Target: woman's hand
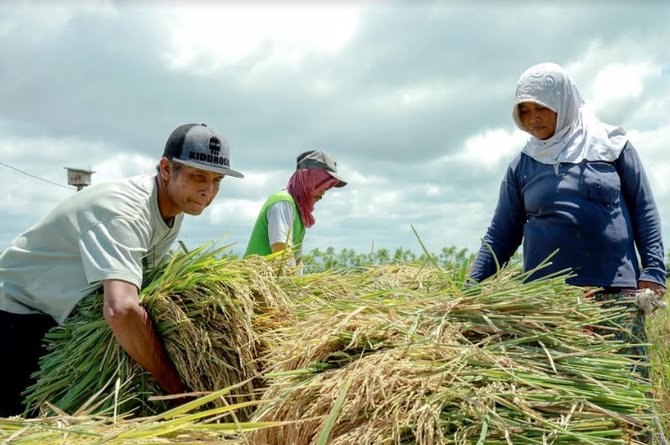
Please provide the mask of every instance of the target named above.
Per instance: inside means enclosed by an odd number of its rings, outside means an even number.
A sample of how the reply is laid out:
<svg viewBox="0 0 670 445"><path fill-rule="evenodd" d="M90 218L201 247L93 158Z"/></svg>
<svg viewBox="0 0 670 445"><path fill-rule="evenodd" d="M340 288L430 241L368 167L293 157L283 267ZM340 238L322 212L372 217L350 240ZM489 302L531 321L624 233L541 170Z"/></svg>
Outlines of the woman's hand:
<svg viewBox="0 0 670 445"><path fill-rule="evenodd" d="M649 281L645 281L641 280L639 281L638 282L638 289L649 289L661 297L665 296L666 289L661 285L657 283Z"/></svg>
<svg viewBox="0 0 670 445"><path fill-rule="evenodd" d="M668 304L663 301L665 291L664 287L656 283L648 281L638 281L638 291L635 298L638 309L648 316L652 315L658 308L666 308Z"/></svg>

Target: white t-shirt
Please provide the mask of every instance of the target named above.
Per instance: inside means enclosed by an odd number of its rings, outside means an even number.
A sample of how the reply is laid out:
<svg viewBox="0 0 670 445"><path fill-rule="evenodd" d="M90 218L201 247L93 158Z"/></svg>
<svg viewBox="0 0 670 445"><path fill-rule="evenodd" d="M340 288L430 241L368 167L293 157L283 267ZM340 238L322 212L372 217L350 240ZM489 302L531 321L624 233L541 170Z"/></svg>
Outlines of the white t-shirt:
<svg viewBox="0 0 670 445"><path fill-rule="evenodd" d="M280 201L270 206L267 211L268 223L268 235L270 246L276 243L284 243L288 247L292 247L292 233L294 217L293 207L289 201ZM295 261L299 262L302 257L302 244L294 250L294 255Z"/></svg>
<svg viewBox="0 0 670 445"><path fill-rule="evenodd" d="M90 186L66 199L36 224L14 240L11 246L0 255L0 310L15 313L34 313L38 311L48 314L61 324L80 300L99 287L102 280L113 279L127 281L141 289L144 267L156 264L169 250L177 236L182 223L183 215L176 216L171 227L162 219L159 211L156 180L153 174Z"/></svg>

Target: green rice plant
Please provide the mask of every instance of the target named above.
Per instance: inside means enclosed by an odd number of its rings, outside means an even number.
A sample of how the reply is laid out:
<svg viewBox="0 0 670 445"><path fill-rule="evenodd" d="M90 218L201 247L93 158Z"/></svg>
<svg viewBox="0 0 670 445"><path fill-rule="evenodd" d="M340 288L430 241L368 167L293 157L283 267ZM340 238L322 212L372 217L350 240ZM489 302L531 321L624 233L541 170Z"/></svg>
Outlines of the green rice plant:
<svg viewBox="0 0 670 445"><path fill-rule="evenodd" d="M292 315L292 305L284 292L277 286L271 264L258 257L242 261L223 255L226 248L210 249L204 246L194 251L175 254L170 260L147 273L140 299L154 321L169 356L187 387L193 391L211 391L246 382L222 399L211 402L218 406L252 400L256 389L263 384L261 379L254 379L262 365L258 360L269 346L257 335ZM83 407L96 413L116 411L141 416L151 415L166 410L165 402L149 402L149 397L160 393L157 383L129 357L117 343L102 315L103 297L97 294L84 299L64 324L51 330L46 336L49 353L41 359L37 383L28 391L26 402L31 409L48 407L47 402L68 414L80 412ZM89 406L92 394L101 394L93 407ZM247 416L251 409L237 411Z"/></svg>
<svg viewBox="0 0 670 445"><path fill-rule="evenodd" d="M651 364L651 373L653 384L653 393L657 401L656 412L666 436L670 436L670 326L670 311L667 309L659 309L647 319L647 331L650 344L649 353Z"/></svg>

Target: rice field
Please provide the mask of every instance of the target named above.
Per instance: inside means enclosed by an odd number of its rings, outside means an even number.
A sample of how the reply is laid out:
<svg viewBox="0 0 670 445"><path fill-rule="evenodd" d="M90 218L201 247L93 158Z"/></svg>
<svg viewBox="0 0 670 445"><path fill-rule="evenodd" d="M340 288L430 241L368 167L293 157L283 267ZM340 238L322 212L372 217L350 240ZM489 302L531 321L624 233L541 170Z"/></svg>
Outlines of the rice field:
<svg viewBox="0 0 670 445"><path fill-rule="evenodd" d="M664 414L670 413L670 311L666 309L660 311L648 320L647 329L651 345L650 352L654 396L658 400L657 405L657 413ZM667 436L670 436L670 417L662 418L663 428Z"/></svg>
<svg viewBox="0 0 670 445"><path fill-rule="evenodd" d="M176 406L160 394L150 377L130 361L115 343L101 316L100 296L85 299L64 325L49 332L50 354L44 357L37 384L30 391L26 400L41 413L37 419L0 419L0 443L37 444L231 443L311 445L339 444L602 444L647 443L649 430L668 431L670 423L670 314L662 310L648 320L652 384L631 372L631 359L615 352L623 345L594 333L592 327L610 323L623 315L615 309L604 309L585 299L579 289L564 285L562 276L523 285L523 276L514 267L477 286L463 286L465 268L461 262L443 268L429 262L355 267L294 276L279 258L241 260L226 255L226 249L203 249L178 255L146 277L141 299L155 320L171 358L193 394L186 404Z"/></svg>

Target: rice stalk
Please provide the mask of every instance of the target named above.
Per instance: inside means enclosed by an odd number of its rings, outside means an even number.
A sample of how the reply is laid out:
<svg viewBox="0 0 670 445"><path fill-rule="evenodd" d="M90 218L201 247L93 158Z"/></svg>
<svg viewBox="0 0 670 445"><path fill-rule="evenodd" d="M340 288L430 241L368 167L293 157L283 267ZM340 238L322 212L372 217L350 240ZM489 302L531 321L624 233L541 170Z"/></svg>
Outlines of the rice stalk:
<svg viewBox="0 0 670 445"><path fill-rule="evenodd" d="M592 327L614 322L624 314L616 309L605 310L582 296L582 290L565 285L563 276L523 284L523 276L505 270L499 276L476 287L463 289L453 280L428 288L408 285L398 289L369 292L374 286L368 276L358 277L365 284L346 287L337 282L337 287L347 290L337 298L322 299L317 307L308 299L302 300L309 311L298 308L297 324L272 332L276 346L268 360L274 363L271 384L263 398L276 400L259 408L252 419L282 421L300 419L304 421L252 433L255 444L315 444L338 395L342 394L344 382L352 382L331 435L331 444L396 444L535 443L642 443L641 434L650 427L651 400L644 396L650 385L631 372L632 360L615 353L624 346L611 338L595 335ZM327 280L321 280L321 292L326 293Z"/></svg>
<svg viewBox="0 0 670 445"><path fill-rule="evenodd" d="M6 419L0 418L0 444L10 443L20 445L64 444L73 445L103 444L119 445L172 443L187 444L191 443L248 444L244 436L245 432L276 425L276 423L214 423L222 414L244 409L257 402L247 402L216 408L207 408L213 400L220 399L235 389L231 387L217 391L155 416L140 418L123 418L115 420L109 417L84 413L74 416L62 414L34 419L25 419L18 417Z"/></svg>

